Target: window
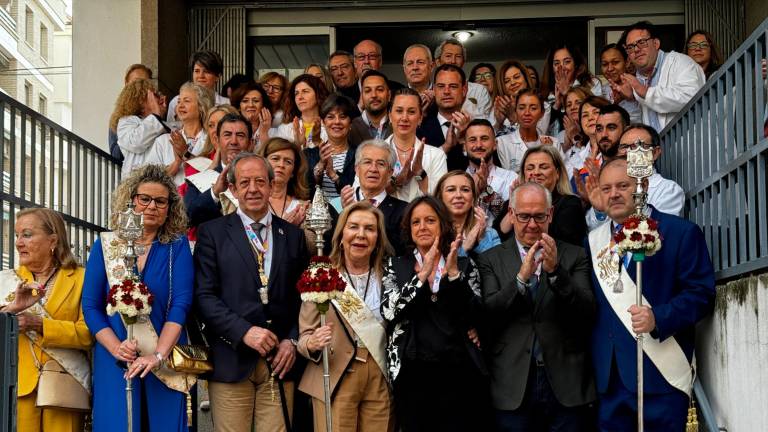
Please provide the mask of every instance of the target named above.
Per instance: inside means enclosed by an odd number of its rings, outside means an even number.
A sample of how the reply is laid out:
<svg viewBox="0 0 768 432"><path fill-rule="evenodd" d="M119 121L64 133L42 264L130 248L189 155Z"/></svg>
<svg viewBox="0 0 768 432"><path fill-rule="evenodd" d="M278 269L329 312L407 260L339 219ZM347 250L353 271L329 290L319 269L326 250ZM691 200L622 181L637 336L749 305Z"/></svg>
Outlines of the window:
<svg viewBox="0 0 768 432"><path fill-rule="evenodd" d="M47 116L47 99L43 94L39 95L39 106L38 111L41 115L46 116Z"/></svg>
<svg viewBox="0 0 768 432"><path fill-rule="evenodd" d="M48 30L45 25L41 23L40 28L40 54L42 59L46 61L48 60Z"/></svg>
<svg viewBox="0 0 768 432"><path fill-rule="evenodd" d="M32 84L27 81L26 80L24 84L25 94L25 100L24 102L26 106L31 107L32 101Z"/></svg>
<svg viewBox="0 0 768 432"><path fill-rule="evenodd" d="M31 45L34 45L34 18L32 10L26 6L25 11L25 41Z"/></svg>

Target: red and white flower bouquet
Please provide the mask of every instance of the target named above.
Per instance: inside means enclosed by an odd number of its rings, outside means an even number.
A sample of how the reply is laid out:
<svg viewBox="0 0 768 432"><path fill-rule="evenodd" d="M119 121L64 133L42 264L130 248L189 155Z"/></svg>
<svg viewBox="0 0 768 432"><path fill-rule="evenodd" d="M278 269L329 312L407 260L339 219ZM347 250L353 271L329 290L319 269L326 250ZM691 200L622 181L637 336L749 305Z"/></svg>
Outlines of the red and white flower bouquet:
<svg viewBox="0 0 768 432"><path fill-rule="evenodd" d="M297 288L300 293L302 301L315 303L322 315L328 310L330 301L341 297L346 287L346 283L342 278L337 270L332 267L329 258L325 256L316 256L311 259L308 267L302 274L297 284Z"/></svg>
<svg viewBox="0 0 768 432"><path fill-rule="evenodd" d="M641 261L647 256L652 256L661 249L661 236L658 230L658 221L644 216L632 215L625 220L621 229L614 234L613 239L617 249L617 253L621 256L628 252L632 252L634 261Z"/></svg>
<svg viewBox="0 0 768 432"><path fill-rule="evenodd" d="M140 316L148 315L151 313L154 296L149 290L146 285L134 276L130 276L122 281L120 284L113 285L110 289L107 296L107 306L106 311L109 316L119 313L127 325L135 324Z"/></svg>

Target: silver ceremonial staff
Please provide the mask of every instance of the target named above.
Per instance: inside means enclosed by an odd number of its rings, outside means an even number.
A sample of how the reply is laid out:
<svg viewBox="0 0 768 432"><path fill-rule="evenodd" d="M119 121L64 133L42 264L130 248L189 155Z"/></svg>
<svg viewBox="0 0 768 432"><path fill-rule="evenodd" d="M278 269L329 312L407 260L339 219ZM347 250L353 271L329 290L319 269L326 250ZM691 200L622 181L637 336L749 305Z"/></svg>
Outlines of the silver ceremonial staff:
<svg viewBox="0 0 768 432"><path fill-rule="evenodd" d="M143 215L135 213L133 201L128 201L126 211L118 213L117 232L117 236L126 242L126 252L123 259L125 266L125 277L130 277L134 272L137 256L135 241L142 237L143 231ZM127 427L127 432L132 432L133 428L132 415L132 378L126 378ZM133 337L133 325L126 323L127 339L132 341Z"/></svg>
<svg viewBox="0 0 768 432"><path fill-rule="evenodd" d="M318 185L311 205L308 210L305 220L305 227L315 233L316 237L315 241L318 250L317 255L322 257L324 242L323 234L331 228L331 218L328 208L328 203L320 186ZM323 377L324 397L326 424L326 431L331 432L332 428L331 396L330 385L330 379L328 353L328 348L327 346L322 349ZM320 326L326 326L326 313L320 313Z"/></svg>
<svg viewBox="0 0 768 432"><path fill-rule="evenodd" d="M640 217L644 216L643 212L646 205L647 193L644 188L643 181L653 174L653 156L651 148L644 148L645 144L641 139L634 143L634 147L627 152L627 175L636 179L636 191L632 193L635 205L635 214ZM637 428L638 432L643 432L644 429L643 380L643 339L644 337L642 333L637 333ZM642 259L634 259L636 266L636 304L642 307Z"/></svg>

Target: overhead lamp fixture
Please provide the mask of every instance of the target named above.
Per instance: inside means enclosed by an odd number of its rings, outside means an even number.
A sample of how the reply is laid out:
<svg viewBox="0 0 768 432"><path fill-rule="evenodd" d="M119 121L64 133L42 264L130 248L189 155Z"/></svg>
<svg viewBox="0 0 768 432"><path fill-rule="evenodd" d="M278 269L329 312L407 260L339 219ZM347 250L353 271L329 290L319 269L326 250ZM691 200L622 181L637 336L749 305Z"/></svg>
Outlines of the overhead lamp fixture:
<svg viewBox="0 0 768 432"><path fill-rule="evenodd" d="M474 33L470 31L463 30L461 31L457 31L453 33L452 32L452 36L458 40L463 43L465 42L473 36L474 36Z"/></svg>

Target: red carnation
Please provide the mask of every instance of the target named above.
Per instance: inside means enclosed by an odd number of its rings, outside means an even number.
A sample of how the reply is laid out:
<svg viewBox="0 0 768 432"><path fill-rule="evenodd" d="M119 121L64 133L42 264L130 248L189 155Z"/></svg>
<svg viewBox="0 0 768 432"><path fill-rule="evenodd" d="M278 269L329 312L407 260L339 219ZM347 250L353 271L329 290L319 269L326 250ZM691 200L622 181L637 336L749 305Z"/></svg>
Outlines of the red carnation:
<svg viewBox="0 0 768 432"><path fill-rule="evenodd" d="M144 307L144 306L143 302L139 299L135 299L134 301L134 305L138 311L141 311Z"/></svg>
<svg viewBox="0 0 768 432"><path fill-rule="evenodd" d="M627 229L636 229L639 225L639 220L635 217L630 217L625 220L624 224L624 228Z"/></svg>
<svg viewBox="0 0 768 432"><path fill-rule="evenodd" d="M132 305L134 301L132 297L129 293L125 293L121 296L121 300L124 304L128 305Z"/></svg>
<svg viewBox="0 0 768 432"><path fill-rule="evenodd" d="M147 298L147 301L150 306L152 306L154 302L154 295L150 294L149 294Z"/></svg>
<svg viewBox="0 0 768 432"><path fill-rule="evenodd" d="M656 220L649 218L648 220L647 218L647 223L650 230L657 230L658 228L658 223Z"/></svg>
<svg viewBox="0 0 768 432"><path fill-rule="evenodd" d="M652 243L655 242L656 239L654 235L650 234L645 234L644 237L644 242L648 243Z"/></svg>
<svg viewBox="0 0 768 432"><path fill-rule="evenodd" d="M123 282L123 286L126 287L132 287L134 285L132 280L130 279L125 279Z"/></svg>
<svg viewBox="0 0 768 432"><path fill-rule="evenodd" d="M642 241L643 237L644 236L640 233L635 231L631 233L629 238L630 238L631 241Z"/></svg>
<svg viewBox="0 0 768 432"><path fill-rule="evenodd" d="M623 231L619 231L615 233L614 237L614 241L615 243L619 243L625 240L626 238L626 236Z"/></svg>

